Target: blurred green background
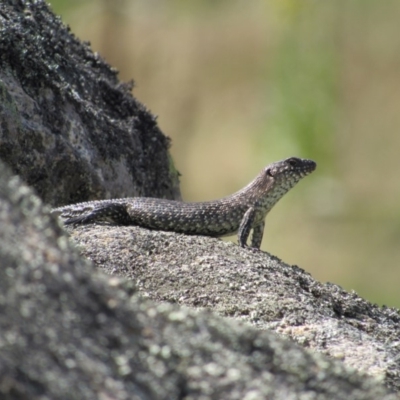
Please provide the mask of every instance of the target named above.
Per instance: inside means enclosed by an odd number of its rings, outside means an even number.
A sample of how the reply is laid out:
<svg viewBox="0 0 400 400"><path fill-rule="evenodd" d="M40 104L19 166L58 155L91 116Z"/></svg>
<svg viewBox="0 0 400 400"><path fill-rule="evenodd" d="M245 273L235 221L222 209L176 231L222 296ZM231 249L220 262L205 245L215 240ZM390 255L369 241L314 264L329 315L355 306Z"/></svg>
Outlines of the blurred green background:
<svg viewBox="0 0 400 400"><path fill-rule="evenodd" d="M292 264L296 264L308 271L318 280L334 282L376 303L400 307L400 177L400 66L399 1L337 0L332 2L304 0L117 0L53 0L51 5L76 36L92 43L92 48L119 70L122 81L135 80L134 95L159 117L159 124L164 133L172 138L172 153L177 168L182 173L181 186L184 199L196 201L213 199L232 193L247 184L265 165L289 156L310 157L318 162L317 171L303 181L282 200L268 216L262 248Z"/></svg>

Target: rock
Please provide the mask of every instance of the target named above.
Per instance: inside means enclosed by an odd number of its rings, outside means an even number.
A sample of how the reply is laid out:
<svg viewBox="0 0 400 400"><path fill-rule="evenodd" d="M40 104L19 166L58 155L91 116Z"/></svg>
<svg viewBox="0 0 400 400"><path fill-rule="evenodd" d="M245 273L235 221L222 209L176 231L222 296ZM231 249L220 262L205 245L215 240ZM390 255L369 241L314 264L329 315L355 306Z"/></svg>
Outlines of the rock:
<svg viewBox="0 0 400 400"><path fill-rule="evenodd" d="M0 2L0 158L33 187L44 201L54 206L93 199L134 196L149 196L171 198L180 198L178 175L168 154L169 141L158 128L155 117L130 94L131 84L121 84L117 78L117 71L106 64L99 55L92 52L87 44L83 44L73 36L43 1L23 1L4 0Z"/></svg>
<svg viewBox="0 0 400 400"><path fill-rule="evenodd" d="M396 309L373 305L356 294L347 292L336 285L319 283L306 272L296 266L290 266L265 252L246 249L218 239L152 231L136 227L122 227L102 225L68 227L72 237L79 245L82 253L107 274L131 279L137 286L141 294L158 302L169 302L196 308L206 308L226 317L238 319L261 330L273 330L280 335L294 340L302 346L341 360L347 365L375 377L397 392L400 387L400 336L400 312Z"/></svg>

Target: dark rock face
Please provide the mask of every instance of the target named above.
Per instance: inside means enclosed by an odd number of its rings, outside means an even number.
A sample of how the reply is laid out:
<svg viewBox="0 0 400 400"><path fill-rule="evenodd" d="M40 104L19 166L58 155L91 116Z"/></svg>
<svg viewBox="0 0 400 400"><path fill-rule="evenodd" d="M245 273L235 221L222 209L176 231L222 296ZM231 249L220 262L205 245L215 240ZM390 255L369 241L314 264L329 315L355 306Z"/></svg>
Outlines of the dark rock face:
<svg viewBox="0 0 400 400"><path fill-rule="evenodd" d="M179 198L178 178L168 154L169 141L158 128L154 116L130 95L131 85L120 83L117 78L117 71L111 68L86 45L78 41L42 1L20 1L4 0L0 5L0 158L33 187L44 201L54 206L92 199L116 197L139 196Z"/></svg>

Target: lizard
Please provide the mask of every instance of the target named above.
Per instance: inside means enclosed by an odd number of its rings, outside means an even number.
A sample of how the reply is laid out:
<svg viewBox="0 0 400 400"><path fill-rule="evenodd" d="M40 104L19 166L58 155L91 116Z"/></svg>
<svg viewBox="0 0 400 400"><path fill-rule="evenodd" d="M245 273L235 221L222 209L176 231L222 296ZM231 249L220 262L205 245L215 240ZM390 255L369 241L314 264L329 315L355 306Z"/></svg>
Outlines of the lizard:
<svg viewBox="0 0 400 400"><path fill-rule="evenodd" d="M172 231L185 234L210 236L215 237L227 236L237 233L238 237L238 243L241 247L245 247L252 228L251 248L259 249L262 241L266 216L275 204L301 179L316 169L316 163L311 160L291 157L280 161L272 163L262 169L255 179L242 189L231 195L218 200L201 202L186 202L159 198L137 197L90 201L65 206L53 209L52 213L61 217L66 225L104 222L119 225L134 225L155 230Z"/></svg>

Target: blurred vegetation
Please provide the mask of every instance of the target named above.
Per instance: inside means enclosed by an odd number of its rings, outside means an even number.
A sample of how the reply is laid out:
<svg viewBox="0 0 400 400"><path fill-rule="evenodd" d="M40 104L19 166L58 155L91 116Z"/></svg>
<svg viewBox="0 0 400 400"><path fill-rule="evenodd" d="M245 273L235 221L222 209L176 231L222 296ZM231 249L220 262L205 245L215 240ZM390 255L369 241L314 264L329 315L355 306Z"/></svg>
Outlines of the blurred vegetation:
<svg viewBox="0 0 400 400"><path fill-rule="evenodd" d="M291 2L285 1L283 10L278 14L281 28L274 57L274 65L271 77L271 94L270 101L274 109L263 137L264 146L268 146L272 134L278 146L292 144L296 153L323 159L325 163L319 168L331 169L333 160L333 140L335 132L335 121L338 105L338 36L340 28L338 23L339 3L333 2L320 3L312 2ZM293 7L288 7L289 2Z"/></svg>
<svg viewBox="0 0 400 400"><path fill-rule="evenodd" d="M400 40L398 18L400 11L400 2L393 0L382 2L361 0L326 2L311 0L255 0L248 2L241 0L130 0L57 0L51 2L54 9L81 39L90 41L94 50L99 52L110 64L118 69L122 80L135 80L134 95L158 115L161 129L174 140L171 152L182 175L182 193L186 200L213 199L230 193L244 186L268 163L293 155L316 159L318 170L286 196L268 216L263 248L289 262L298 264L319 280L334 282L374 302L399 307L400 251L400 185L398 175L400 168L400 112Z"/></svg>

